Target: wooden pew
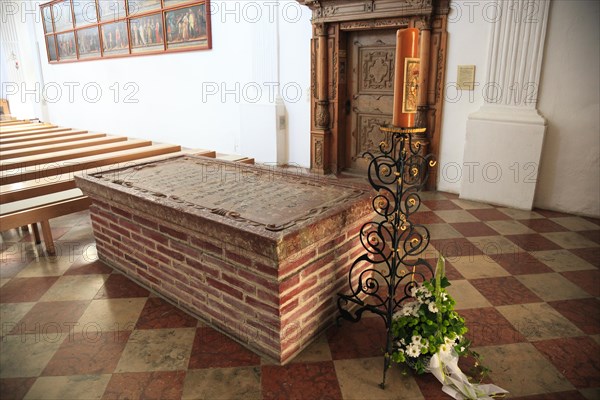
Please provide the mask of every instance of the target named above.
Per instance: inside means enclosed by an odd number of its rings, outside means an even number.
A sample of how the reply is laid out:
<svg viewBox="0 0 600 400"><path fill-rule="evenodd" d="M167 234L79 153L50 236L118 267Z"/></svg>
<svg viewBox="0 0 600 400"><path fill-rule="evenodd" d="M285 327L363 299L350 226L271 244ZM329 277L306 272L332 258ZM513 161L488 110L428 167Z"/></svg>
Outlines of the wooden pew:
<svg viewBox="0 0 600 400"><path fill-rule="evenodd" d="M18 126L0 127L0 136L7 134L16 133L24 131L29 131L33 132L34 131L52 128L56 128L58 126L54 125L45 123L31 123L33 124L22 126Z"/></svg>
<svg viewBox="0 0 600 400"><path fill-rule="evenodd" d="M12 120L8 119L9 120L0 120L0 127L10 126L23 125L33 123L29 120L15 120L17 119Z"/></svg>
<svg viewBox="0 0 600 400"><path fill-rule="evenodd" d="M17 142L9 144L5 144L1 146L1 151L4 152L12 151L20 149L25 149L38 146L51 146L57 144L64 144L73 141L80 141L108 136L103 133L78 133L81 132L87 132L85 131L73 131L71 135L59 137L58 138L38 139L27 141Z"/></svg>
<svg viewBox="0 0 600 400"><path fill-rule="evenodd" d="M96 138L86 139L74 141L61 142L54 144L50 144L17 149L0 152L0 160L5 160L48 153L52 153L63 150L81 149L93 146L104 144L126 141L128 138L121 136L105 136L107 135Z"/></svg>
<svg viewBox="0 0 600 400"><path fill-rule="evenodd" d="M92 146L88 147L65 150L49 153L33 155L11 159L0 163L0 171L17 170L23 170L29 167L44 164L56 163L62 161L102 154L113 153L117 151L149 146L153 143L148 140L135 139L135 140L118 141L117 143L111 143Z"/></svg>
<svg viewBox="0 0 600 400"><path fill-rule="evenodd" d="M0 219L0 225L2 231L30 224L35 224L41 222L46 252L50 255L56 255L55 247L49 222L50 219L76 212L82 211L87 209L91 203L88 197L83 195L79 189L73 189L65 191L28 199L4 205Z"/></svg>
<svg viewBox="0 0 600 400"><path fill-rule="evenodd" d="M20 143L37 140L69 136L88 132L84 130L70 130L68 131L63 131L59 132L47 133L35 135L30 135L22 137L4 139L0 138L0 149L5 147L6 145L10 145Z"/></svg>
<svg viewBox="0 0 600 400"><path fill-rule="evenodd" d="M26 136L37 135L45 133L49 133L67 131L73 130L71 128L59 127L52 127L48 128L36 130L25 130L18 132L14 132L0 135L0 138L3 139L16 138Z"/></svg>

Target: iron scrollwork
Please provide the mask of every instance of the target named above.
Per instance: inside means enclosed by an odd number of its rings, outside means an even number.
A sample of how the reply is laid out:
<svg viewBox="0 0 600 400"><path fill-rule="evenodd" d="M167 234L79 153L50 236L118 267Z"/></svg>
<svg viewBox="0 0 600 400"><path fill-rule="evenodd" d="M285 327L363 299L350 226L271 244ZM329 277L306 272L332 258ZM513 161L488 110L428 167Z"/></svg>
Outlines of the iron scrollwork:
<svg viewBox="0 0 600 400"><path fill-rule="evenodd" d="M372 200L372 206L377 215L374 220L364 224L360 232L360 240L366 251L353 262L348 275L350 290L349 294L338 294L338 306L340 317L353 322L358 322L366 310L383 317L387 333L385 349L383 380L380 387L385 388L386 372L390 365L390 356L395 342L392 331L392 319L395 312L410 295L411 288L433 276L433 268L422 256L429 244L430 238L428 229L423 225L411 222L411 216L420 209L421 199L418 193L427 182L430 167L434 167L436 163L432 154L423 154L424 144L421 140L413 138L413 134L423 134L426 128L379 127L386 137L379 145L379 153L367 152L362 156L371 159L368 169L368 179L370 184L377 193Z"/></svg>

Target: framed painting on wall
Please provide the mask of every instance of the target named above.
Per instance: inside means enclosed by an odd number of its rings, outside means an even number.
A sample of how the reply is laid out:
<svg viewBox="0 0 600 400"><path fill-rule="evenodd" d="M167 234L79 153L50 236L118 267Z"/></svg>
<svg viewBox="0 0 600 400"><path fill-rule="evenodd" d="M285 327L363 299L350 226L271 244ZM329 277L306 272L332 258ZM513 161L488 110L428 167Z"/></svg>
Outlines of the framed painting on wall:
<svg viewBox="0 0 600 400"><path fill-rule="evenodd" d="M77 39L79 55L80 58L91 57L100 57L100 43L97 26L92 27L83 29L77 31Z"/></svg>
<svg viewBox="0 0 600 400"><path fill-rule="evenodd" d="M54 24L55 32L59 32L68 30L73 28L73 18L72 16L70 0L62 0L52 5L52 17Z"/></svg>
<svg viewBox="0 0 600 400"><path fill-rule="evenodd" d="M154 14L143 17L132 19L130 21L130 34L132 38L132 52L138 52L159 51L164 50L162 18L161 14Z"/></svg>
<svg viewBox="0 0 600 400"><path fill-rule="evenodd" d="M61 59L75 59L77 56L76 51L75 40L73 31L65 33L59 34L57 36L58 50L58 54Z"/></svg>
<svg viewBox="0 0 600 400"><path fill-rule="evenodd" d="M161 0L128 0L128 16L136 16L147 12L159 10L161 7Z"/></svg>
<svg viewBox="0 0 600 400"><path fill-rule="evenodd" d="M97 23L97 11L96 4L95 0L73 0L73 6L75 25L77 28L88 25Z"/></svg>
<svg viewBox="0 0 600 400"><path fill-rule="evenodd" d="M206 13L205 4L182 8L166 12L167 36L167 49L182 48L193 46L202 46L207 44L207 32Z"/></svg>
<svg viewBox="0 0 600 400"><path fill-rule="evenodd" d="M120 20L126 18L125 0L99 0L98 5L99 17L101 22L112 22Z"/></svg>
<svg viewBox="0 0 600 400"><path fill-rule="evenodd" d="M71 62L83 60L157 54L174 52L212 49L210 10L210 0L53 0L40 6L49 63Z"/></svg>
<svg viewBox="0 0 600 400"><path fill-rule="evenodd" d="M103 46L103 54L107 56L112 55L129 54L129 43L127 31L127 25L125 21L120 21L118 22L105 24L101 26L101 34Z"/></svg>

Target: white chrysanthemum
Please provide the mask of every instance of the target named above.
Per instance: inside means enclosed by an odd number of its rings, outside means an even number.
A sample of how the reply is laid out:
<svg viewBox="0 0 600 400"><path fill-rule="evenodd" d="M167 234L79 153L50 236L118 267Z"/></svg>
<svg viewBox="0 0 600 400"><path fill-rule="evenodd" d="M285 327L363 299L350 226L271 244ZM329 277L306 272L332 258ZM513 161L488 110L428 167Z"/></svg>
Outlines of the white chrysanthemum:
<svg viewBox="0 0 600 400"><path fill-rule="evenodd" d="M410 292L410 296L412 297L416 297L417 293L417 288L418 287L414 286L412 288L411 286Z"/></svg>
<svg viewBox="0 0 600 400"><path fill-rule="evenodd" d="M442 292L441 297L443 301L447 301L448 299L448 297L447 293L443 293Z"/></svg>
<svg viewBox="0 0 600 400"><path fill-rule="evenodd" d="M420 347L419 345L415 343L411 343L407 348L406 353L409 357L413 357L414 358L418 357L421 353Z"/></svg>
<svg viewBox="0 0 600 400"><path fill-rule="evenodd" d="M441 345L440 346L439 351L443 353L449 353L451 349L451 346L445 343Z"/></svg>
<svg viewBox="0 0 600 400"><path fill-rule="evenodd" d="M419 308L420 310L420 305L416 305L418 306L413 308L410 310L410 316L414 318L419 316L418 313Z"/></svg>
<svg viewBox="0 0 600 400"><path fill-rule="evenodd" d="M412 315L413 309L414 308L410 306L406 306L402 308L401 312L400 312L402 316L408 316Z"/></svg>
<svg viewBox="0 0 600 400"><path fill-rule="evenodd" d="M432 302L433 303L429 303L428 307L429 311L433 313L437 313L438 311L437 305L436 304Z"/></svg>
<svg viewBox="0 0 600 400"><path fill-rule="evenodd" d="M415 344L420 344L422 339L422 336L420 335L413 335L412 338L412 343Z"/></svg>
<svg viewBox="0 0 600 400"><path fill-rule="evenodd" d="M447 337L446 336L444 341L446 345L450 346L454 344L456 340L457 339L451 339Z"/></svg>

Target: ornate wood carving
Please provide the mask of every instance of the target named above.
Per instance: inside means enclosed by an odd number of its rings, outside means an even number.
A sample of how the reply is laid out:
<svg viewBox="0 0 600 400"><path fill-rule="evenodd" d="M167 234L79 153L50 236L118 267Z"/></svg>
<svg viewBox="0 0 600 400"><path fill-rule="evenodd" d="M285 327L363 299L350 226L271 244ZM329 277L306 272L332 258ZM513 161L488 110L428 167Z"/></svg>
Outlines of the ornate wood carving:
<svg viewBox="0 0 600 400"><path fill-rule="evenodd" d="M419 139L430 144L429 151L437 155L439 143L438 128L441 124L446 53L446 28L449 0L296 0L300 3L310 7L313 12L313 32L311 72L312 109L313 121L311 132L311 170L321 173L337 173L352 166L352 153L372 145L377 135L368 127L373 125L375 120L385 121L387 112L385 103L375 104L389 101L381 92L393 89L394 53L379 49L364 47L360 65L354 65L347 52L352 45L349 39L352 32L365 31L376 34L385 30L412 27L431 30L427 101L421 108L420 123L428 126L427 136ZM353 124L347 123L349 114L356 112L348 81L355 68L361 73L360 94L373 94L368 100L373 104L369 109L383 113L378 115L366 113L358 114ZM435 171L431 171L428 188L435 187ZM351 132L354 123L356 131L355 137ZM368 132L374 134L370 138Z"/></svg>
<svg viewBox="0 0 600 400"><path fill-rule="evenodd" d="M388 50L374 50L362 48L360 57L361 65L360 64L362 78L360 82L362 91L367 93L370 89L383 90L393 90L395 56L394 51Z"/></svg>

